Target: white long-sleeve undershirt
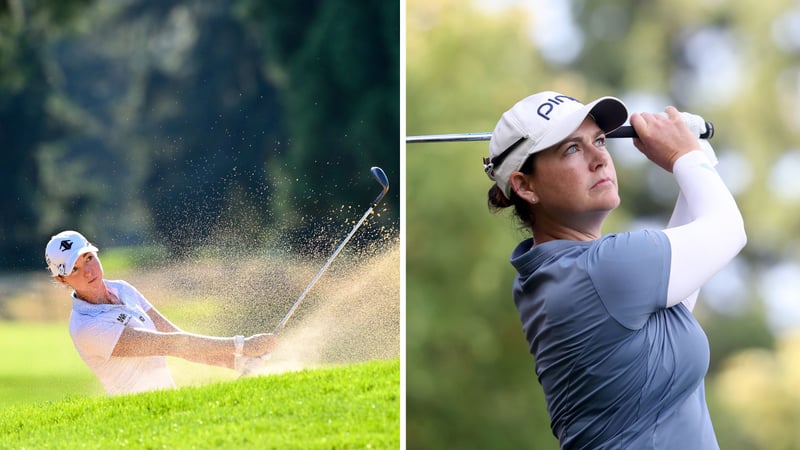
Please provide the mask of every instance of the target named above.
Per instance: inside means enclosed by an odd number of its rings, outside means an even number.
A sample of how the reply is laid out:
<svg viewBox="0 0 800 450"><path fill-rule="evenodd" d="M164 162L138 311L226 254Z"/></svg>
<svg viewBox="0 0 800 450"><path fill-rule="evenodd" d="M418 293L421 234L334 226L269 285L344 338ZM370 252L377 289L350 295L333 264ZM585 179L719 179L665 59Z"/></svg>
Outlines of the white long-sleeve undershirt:
<svg viewBox="0 0 800 450"><path fill-rule="evenodd" d="M672 228L690 223L695 218L690 216L688 206L682 192L679 192L675 207L672 215L669 221L667 228ZM700 289L698 288L681 302L692 312L696 304Z"/></svg>
<svg viewBox="0 0 800 450"><path fill-rule="evenodd" d="M701 286L733 259L746 244L746 235L742 217L733 197L714 168L709 156L698 150L686 154L675 162L673 169L680 191L676 206L665 233L670 241L671 253L670 275L667 297L667 307L683 302L692 310Z"/></svg>
<svg viewBox="0 0 800 450"><path fill-rule="evenodd" d="M685 197L681 191L679 191L677 201L671 217L666 228L671 228L687 224L696 218L691 216L689 210ZM716 167L718 160L714 151L707 139L699 139L700 150L710 159L712 167ZM693 130L699 134L702 132L698 127L702 126L705 127L704 121L698 116L694 116L683 112L685 121L694 125ZM681 302L692 312L695 306L699 293L699 288Z"/></svg>

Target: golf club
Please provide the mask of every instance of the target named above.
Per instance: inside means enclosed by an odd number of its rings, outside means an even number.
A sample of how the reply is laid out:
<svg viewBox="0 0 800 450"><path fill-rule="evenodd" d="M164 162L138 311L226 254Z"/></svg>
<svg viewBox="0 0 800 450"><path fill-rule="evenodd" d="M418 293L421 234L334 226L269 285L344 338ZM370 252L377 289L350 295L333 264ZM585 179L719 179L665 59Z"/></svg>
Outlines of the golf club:
<svg viewBox="0 0 800 450"><path fill-rule="evenodd" d="M492 132L473 132L471 133L437 134L433 135L406 136L406 143L418 143L449 142L482 141L491 140ZM632 126L622 126L617 129L607 134L606 138L634 138L638 137L635 130ZM714 133L714 127L711 122L705 121L705 131L698 136L702 139L709 139L713 137Z"/></svg>
<svg viewBox="0 0 800 450"><path fill-rule="evenodd" d="M349 241L370 214L372 214L374 209L377 205L384 197L388 191L389 187L388 179L384 171L378 167L372 167L370 170L372 175L382 187L382 191L370 205L367 210L353 228L328 259L320 270L307 286L287 313L274 329L273 334L277 334L281 331L305 298L308 293L328 267Z"/></svg>

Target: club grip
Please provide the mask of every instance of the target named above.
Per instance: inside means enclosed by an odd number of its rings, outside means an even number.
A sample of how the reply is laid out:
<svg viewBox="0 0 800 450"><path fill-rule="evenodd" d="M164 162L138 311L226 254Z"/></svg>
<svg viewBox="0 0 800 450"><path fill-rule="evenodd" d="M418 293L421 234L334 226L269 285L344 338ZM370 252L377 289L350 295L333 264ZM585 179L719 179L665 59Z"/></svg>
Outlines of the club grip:
<svg viewBox="0 0 800 450"><path fill-rule="evenodd" d="M639 138L635 130L632 126L622 126L611 132L606 135L607 138ZM706 131L704 133L700 134L699 138L704 139L711 139L714 135L714 128L713 123L706 121L705 124Z"/></svg>

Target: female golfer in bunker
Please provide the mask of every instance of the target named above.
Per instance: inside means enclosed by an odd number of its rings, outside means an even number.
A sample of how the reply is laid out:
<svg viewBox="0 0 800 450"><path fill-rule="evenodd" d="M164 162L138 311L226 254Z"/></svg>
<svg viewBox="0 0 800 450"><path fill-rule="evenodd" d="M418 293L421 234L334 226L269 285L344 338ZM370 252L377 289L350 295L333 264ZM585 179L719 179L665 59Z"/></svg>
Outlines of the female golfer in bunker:
<svg viewBox="0 0 800 450"><path fill-rule="evenodd" d="M273 350L276 336L269 334L259 334L246 338L239 336L228 338L205 336L184 332L162 315L136 288L124 281L106 280L100 260L97 255L98 249L79 233L74 231L64 231L52 237L47 245L45 255L48 267L56 281L73 289L69 331L78 353L99 379L107 393L111 395L131 393L176 387L164 356L179 357L190 361L230 368L243 372L257 364L263 356Z"/></svg>
<svg viewBox="0 0 800 450"><path fill-rule="evenodd" d="M600 235L604 219L620 202L614 165L606 147L605 134L621 126L629 116L626 106L616 98L604 97L585 105L575 99L555 92L542 92L523 99L502 115L493 133L488 157L484 161L485 171L495 183L488 192L490 210L510 207L532 235L515 248L510 259L518 273L513 284L513 296L544 393L554 435L563 449L718 449L705 398L704 379L710 359L707 337L691 313L700 287L737 255L746 242L743 220L734 199L713 167L717 159L702 150L696 134L687 127L684 117L674 107L667 107L664 114L636 113L629 120L639 136L633 143L650 160L674 176L681 191L667 229Z"/></svg>

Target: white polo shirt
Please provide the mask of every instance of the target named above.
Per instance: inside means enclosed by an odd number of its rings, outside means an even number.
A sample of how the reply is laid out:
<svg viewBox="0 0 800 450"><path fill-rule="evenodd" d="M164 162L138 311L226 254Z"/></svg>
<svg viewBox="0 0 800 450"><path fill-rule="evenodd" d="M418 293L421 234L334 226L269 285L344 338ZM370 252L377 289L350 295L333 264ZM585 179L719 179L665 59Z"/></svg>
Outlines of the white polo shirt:
<svg viewBox="0 0 800 450"><path fill-rule="evenodd" d="M69 329L72 340L80 356L96 375L109 395L126 394L153 390L174 388L175 386L164 356L138 357L111 357L112 353L125 327L143 328L156 331L155 325L146 313L152 306L144 296L130 284L121 280L112 281L103 280L108 289L122 301L123 305L109 304L93 304L77 298L74 292L72 296L73 304L70 320Z"/></svg>

